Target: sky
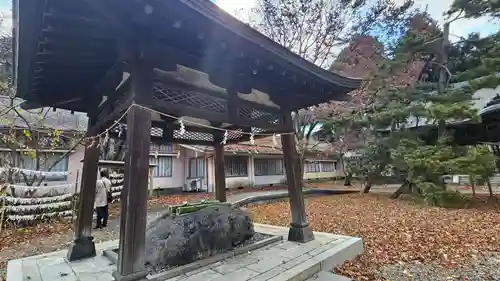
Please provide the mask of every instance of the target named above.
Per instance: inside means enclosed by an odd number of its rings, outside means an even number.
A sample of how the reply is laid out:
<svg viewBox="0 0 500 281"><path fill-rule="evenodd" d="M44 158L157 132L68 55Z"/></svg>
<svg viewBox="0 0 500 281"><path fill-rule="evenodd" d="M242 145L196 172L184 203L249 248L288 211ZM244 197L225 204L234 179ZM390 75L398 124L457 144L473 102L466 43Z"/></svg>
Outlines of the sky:
<svg viewBox="0 0 500 281"><path fill-rule="evenodd" d="M495 24L487 19L477 19L475 20L460 20L453 23L450 28L450 33L455 35L464 37L471 32L479 32L484 36L495 32L500 28L500 24ZM238 16L241 20L245 21L248 19L248 15L251 8L256 6L257 0L213 0L217 5L231 14L236 15L235 11L239 11ZM438 20L440 24L443 24L444 18L442 15L450 6L454 0L415 0L417 6L423 8L428 7L428 11L434 19ZM402 0L396 0L396 2L401 1L402 3ZM453 41L453 37L449 39Z"/></svg>
<svg viewBox="0 0 500 281"><path fill-rule="evenodd" d="M500 24L495 24L487 19L478 19L474 20L462 20L452 23L450 33L459 36L465 36L471 32L480 32L482 36L493 33L500 28ZM243 21L248 21L248 16L251 8L255 7L257 0L211 0L229 13L235 15L237 10L238 12L237 17ZM432 17L440 21L441 25L444 22L442 14L451 4L454 0L415 0L418 6L423 7L428 6L428 11ZM12 25L11 0L0 0L0 14L4 20L1 26L1 32L10 32ZM402 0L394 0L397 1L404 1Z"/></svg>

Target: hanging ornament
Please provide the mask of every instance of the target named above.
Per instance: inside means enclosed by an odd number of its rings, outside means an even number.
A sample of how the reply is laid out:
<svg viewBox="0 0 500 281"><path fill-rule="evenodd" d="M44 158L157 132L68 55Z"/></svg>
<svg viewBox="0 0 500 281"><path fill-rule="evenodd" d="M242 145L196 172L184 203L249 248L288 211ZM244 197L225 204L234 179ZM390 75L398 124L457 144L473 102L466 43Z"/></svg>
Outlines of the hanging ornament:
<svg viewBox="0 0 500 281"><path fill-rule="evenodd" d="M92 148L95 144L95 140L92 136L91 138L91 142L89 146L88 147L88 148Z"/></svg>
<svg viewBox="0 0 500 281"><path fill-rule="evenodd" d="M250 141L251 145L255 145L254 133L252 132L250 136Z"/></svg>
<svg viewBox="0 0 500 281"><path fill-rule="evenodd" d="M180 118L179 121L180 127L179 132L181 136L185 134L185 132L186 132L184 123L183 118Z"/></svg>
<svg viewBox="0 0 500 281"><path fill-rule="evenodd" d="M158 149L156 149L154 153L154 156L156 160L158 157Z"/></svg>
<svg viewBox="0 0 500 281"><path fill-rule="evenodd" d="M224 133L222 142L220 142L224 145L226 145L228 138L228 133L227 129Z"/></svg>
<svg viewBox="0 0 500 281"><path fill-rule="evenodd" d="M109 131L106 131L106 132L103 142L105 145L109 140Z"/></svg>
<svg viewBox="0 0 500 281"><path fill-rule="evenodd" d="M277 144L276 134L273 134L272 139L273 148L276 148Z"/></svg>
<svg viewBox="0 0 500 281"><path fill-rule="evenodd" d="M120 139L123 133L123 126L120 125L119 128L118 136Z"/></svg>
<svg viewBox="0 0 500 281"><path fill-rule="evenodd" d="M101 145L102 140L100 136L99 136L97 144L97 148L99 148Z"/></svg>

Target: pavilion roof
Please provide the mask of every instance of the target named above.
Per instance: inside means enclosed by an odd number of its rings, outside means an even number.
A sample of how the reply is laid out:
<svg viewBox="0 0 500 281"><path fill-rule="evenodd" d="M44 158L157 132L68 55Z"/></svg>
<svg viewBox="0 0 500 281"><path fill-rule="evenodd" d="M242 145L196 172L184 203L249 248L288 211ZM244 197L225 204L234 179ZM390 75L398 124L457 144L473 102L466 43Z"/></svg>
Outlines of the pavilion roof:
<svg viewBox="0 0 500 281"><path fill-rule="evenodd" d="M179 65L207 73L211 82L219 87L226 88L228 82L238 91L245 92L250 89L268 93L273 100L287 100L291 108L301 108L327 101L348 99L346 94L359 86L361 79L347 77L323 69L305 60L224 12L210 1L180 0L137 1L133 0L110 0L106 1L90 0L57 1L13 0L14 38L14 76L18 96L37 106L52 106L76 111L87 112L92 109L89 101L94 94L102 92L102 79L121 60L116 42L123 36L142 43L147 57L157 63L160 69L165 65ZM108 88L115 89L121 79L114 79L115 85L104 85Z"/></svg>

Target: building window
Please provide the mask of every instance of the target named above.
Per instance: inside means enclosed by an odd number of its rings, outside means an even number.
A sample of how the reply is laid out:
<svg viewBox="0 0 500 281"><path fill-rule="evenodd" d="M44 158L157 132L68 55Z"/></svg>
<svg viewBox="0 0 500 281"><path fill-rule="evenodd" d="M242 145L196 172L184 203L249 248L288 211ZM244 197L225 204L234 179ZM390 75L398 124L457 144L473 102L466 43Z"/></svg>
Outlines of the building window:
<svg viewBox="0 0 500 281"><path fill-rule="evenodd" d="M334 172L336 169L336 162L332 161L324 161L326 162L321 162L322 165L321 170L323 172Z"/></svg>
<svg viewBox="0 0 500 281"><path fill-rule="evenodd" d="M189 161L189 168L188 177L191 178L204 178L205 174L205 159L203 158L190 158Z"/></svg>
<svg viewBox="0 0 500 281"><path fill-rule="evenodd" d="M152 156L151 158L150 156L150 163L155 165L157 166L153 168L153 177L172 177L172 171L173 157L171 156L160 156L156 157Z"/></svg>
<svg viewBox="0 0 500 281"><path fill-rule="evenodd" d="M224 160L225 164L225 175L228 177L244 177L248 176L248 157L244 156L225 156Z"/></svg>
<svg viewBox="0 0 500 281"><path fill-rule="evenodd" d="M158 153L173 153L173 145L171 144L163 144L151 143L150 146L150 152L154 152L158 151Z"/></svg>
<svg viewBox="0 0 500 281"><path fill-rule="evenodd" d="M50 152L39 152L39 171L48 171L51 166L50 172L68 172L68 155L64 156L65 153L57 152L54 153ZM23 169L32 170L36 170L36 160L33 156L29 155L22 154L17 156L23 161L20 161L20 165ZM67 181L67 175L62 175L60 176L54 176L46 177L43 181Z"/></svg>
<svg viewBox="0 0 500 281"><path fill-rule="evenodd" d="M254 159L255 176L263 176L278 175L282 175L284 174L283 163L283 159L276 158L273 158L269 159Z"/></svg>
<svg viewBox="0 0 500 281"><path fill-rule="evenodd" d="M321 171L320 168L320 163L317 161L311 161L313 162L308 161L306 162L305 163L305 169L304 169L306 173L319 173Z"/></svg>

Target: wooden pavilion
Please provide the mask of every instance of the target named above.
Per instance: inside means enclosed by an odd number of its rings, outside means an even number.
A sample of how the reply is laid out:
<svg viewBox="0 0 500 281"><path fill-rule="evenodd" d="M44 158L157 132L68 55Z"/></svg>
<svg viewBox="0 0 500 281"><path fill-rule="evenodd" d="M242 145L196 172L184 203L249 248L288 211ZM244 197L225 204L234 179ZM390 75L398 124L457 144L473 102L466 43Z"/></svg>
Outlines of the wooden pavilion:
<svg viewBox="0 0 500 281"><path fill-rule="evenodd" d="M25 99L24 108L48 106L87 113L89 117L88 136L93 136L110 127L127 109L126 126L127 154L125 158L125 179L122 194L118 269L114 274L116 280L140 280L147 274L144 263L145 232L147 217L149 146L152 139L162 142L210 145L215 146L216 198L225 202L224 148L222 143L224 130L234 130L227 137L228 143L246 140L249 133L281 133L294 132L290 111L328 101L346 99L346 94L360 85L360 80L341 76L322 69L308 62L222 11L209 1L197 0L45 0L14 0L14 74L18 97ZM67 256L71 261L95 255L95 248L91 234L92 217L99 152L95 146L86 149L85 154L77 222L75 228L75 240ZM293 134L281 134L282 141L292 216L288 240L305 242L314 239L306 215L303 196L298 177L299 163ZM216 130L198 126L186 126L186 132L182 134L176 118L193 117L221 130ZM184 80L186 69L197 72L195 79ZM168 118L156 116L149 109L169 114Z"/></svg>

